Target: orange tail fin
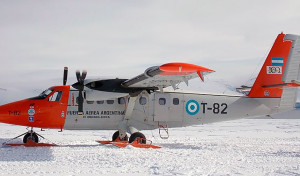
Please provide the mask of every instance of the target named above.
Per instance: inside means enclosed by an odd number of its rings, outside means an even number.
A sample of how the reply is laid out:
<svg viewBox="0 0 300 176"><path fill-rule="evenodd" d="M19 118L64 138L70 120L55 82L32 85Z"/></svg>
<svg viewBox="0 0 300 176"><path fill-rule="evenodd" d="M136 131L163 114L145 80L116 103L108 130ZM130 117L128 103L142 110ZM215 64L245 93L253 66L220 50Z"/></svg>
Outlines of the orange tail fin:
<svg viewBox="0 0 300 176"><path fill-rule="evenodd" d="M272 98L276 97L280 98L282 96L282 92L283 92L282 86L275 86L278 85L286 85L286 83L282 80L286 67L292 44L292 41L283 39L286 35L282 33L277 36L277 37L268 55L252 88L251 89L250 94L249 92L248 97L268 97Z"/></svg>

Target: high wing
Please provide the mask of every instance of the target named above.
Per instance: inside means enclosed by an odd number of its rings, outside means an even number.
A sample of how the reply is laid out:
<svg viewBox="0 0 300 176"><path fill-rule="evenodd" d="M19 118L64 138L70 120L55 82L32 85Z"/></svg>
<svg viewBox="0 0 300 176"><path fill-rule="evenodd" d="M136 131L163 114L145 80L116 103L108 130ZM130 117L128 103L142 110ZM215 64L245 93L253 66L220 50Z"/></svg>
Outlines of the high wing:
<svg viewBox="0 0 300 176"><path fill-rule="evenodd" d="M199 76L203 82L204 80L204 75L214 72L213 70L200 66L192 64L184 63L169 63L159 66L149 67L151 68L146 69L144 73L137 76L131 79L126 80L122 84L123 87L132 88L143 88L156 87L162 90L163 88L171 86L175 89L176 89L176 85L182 82L185 82L188 86L188 80L195 78Z"/></svg>

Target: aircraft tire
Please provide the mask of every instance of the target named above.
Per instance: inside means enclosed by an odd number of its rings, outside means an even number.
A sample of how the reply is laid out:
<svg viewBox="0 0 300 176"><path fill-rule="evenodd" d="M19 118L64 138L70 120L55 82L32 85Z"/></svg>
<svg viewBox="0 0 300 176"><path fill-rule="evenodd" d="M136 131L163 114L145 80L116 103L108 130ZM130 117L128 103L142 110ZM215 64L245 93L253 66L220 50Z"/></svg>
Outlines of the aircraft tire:
<svg viewBox="0 0 300 176"><path fill-rule="evenodd" d="M35 134L37 133L28 133L24 136L23 141L23 143L27 143L28 140L32 140L36 143L40 142L39 141L39 139L37 135Z"/></svg>
<svg viewBox="0 0 300 176"><path fill-rule="evenodd" d="M146 137L144 136L145 135L139 132L136 132L132 134L129 139L129 143L131 143L136 140L140 138L142 138L146 139ZM141 143L146 144L146 140L141 140Z"/></svg>
<svg viewBox="0 0 300 176"><path fill-rule="evenodd" d="M113 134L112 139L112 141L115 141L119 136L119 131L117 131ZM124 138L120 138L121 141L128 141L128 135L126 134Z"/></svg>

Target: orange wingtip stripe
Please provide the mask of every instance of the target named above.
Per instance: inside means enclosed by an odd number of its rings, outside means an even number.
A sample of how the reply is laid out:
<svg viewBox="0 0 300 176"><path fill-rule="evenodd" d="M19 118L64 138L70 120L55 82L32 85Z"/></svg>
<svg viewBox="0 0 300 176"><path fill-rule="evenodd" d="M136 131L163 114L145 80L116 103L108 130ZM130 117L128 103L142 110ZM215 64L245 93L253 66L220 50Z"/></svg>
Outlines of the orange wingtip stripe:
<svg viewBox="0 0 300 176"><path fill-rule="evenodd" d="M200 66L192 64L184 63L168 63L161 66L160 65L160 70L166 72L171 72L175 74L177 73L177 74L179 73L184 74L182 75L189 74L195 72L214 72L214 70Z"/></svg>

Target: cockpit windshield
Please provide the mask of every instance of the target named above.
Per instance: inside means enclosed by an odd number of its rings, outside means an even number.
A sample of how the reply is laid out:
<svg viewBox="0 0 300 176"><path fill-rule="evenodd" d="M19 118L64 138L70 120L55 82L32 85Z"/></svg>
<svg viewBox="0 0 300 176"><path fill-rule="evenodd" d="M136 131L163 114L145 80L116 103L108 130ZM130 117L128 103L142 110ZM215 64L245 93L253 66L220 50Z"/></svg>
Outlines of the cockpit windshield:
<svg viewBox="0 0 300 176"><path fill-rule="evenodd" d="M29 99L44 99L50 94L53 92L53 89L48 89L44 91L39 95L35 97Z"/></svg>

